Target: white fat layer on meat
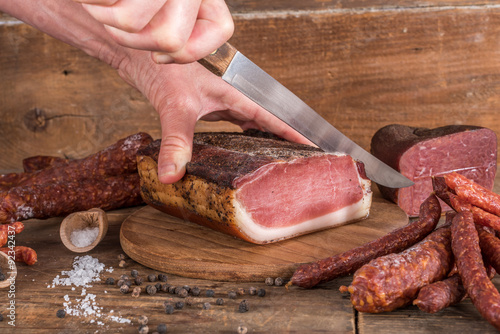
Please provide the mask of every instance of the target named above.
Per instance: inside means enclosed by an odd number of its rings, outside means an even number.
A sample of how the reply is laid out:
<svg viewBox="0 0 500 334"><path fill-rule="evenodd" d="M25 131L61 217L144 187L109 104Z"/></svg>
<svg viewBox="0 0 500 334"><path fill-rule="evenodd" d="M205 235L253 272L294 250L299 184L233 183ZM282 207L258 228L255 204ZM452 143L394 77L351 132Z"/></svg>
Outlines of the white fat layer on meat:
<svg viewBox="0 0 500 334"><path fill-rule="evenodd" d="M274 227L270 228L255 223L245 209L237 199L232 200L235 208L235 216L239 224L237 224L242 232L252 240L258 243L264 243L281 240L315 231L346 224L347 223L365 218L369 215L372 199L372 193L370 187L372 183L368 180L360 178L360 183L362 186L364 195L361 200L351 205L326 215L291 226L281 227Z"/></svg>

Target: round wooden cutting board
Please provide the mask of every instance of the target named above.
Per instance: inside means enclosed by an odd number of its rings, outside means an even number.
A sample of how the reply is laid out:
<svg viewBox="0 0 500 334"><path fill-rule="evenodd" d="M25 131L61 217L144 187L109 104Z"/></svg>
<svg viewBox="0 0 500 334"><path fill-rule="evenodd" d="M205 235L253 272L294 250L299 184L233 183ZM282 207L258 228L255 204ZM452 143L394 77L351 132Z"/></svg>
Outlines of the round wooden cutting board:
<svg viewBox="0 0 500 334"><path fill-rule="evenodd" d="M408 223L408 217L397 205L374 196L369 218L358 222L267 245L257 245L246 242L199 225L173 217L148 206L136 211L123 222L120 233L121 245L125 253L140 264L159 271L186 277L226 281L262 281L267 277L278 277L289 278L300 263L310 262L339 253L364 244Z"/></svg>

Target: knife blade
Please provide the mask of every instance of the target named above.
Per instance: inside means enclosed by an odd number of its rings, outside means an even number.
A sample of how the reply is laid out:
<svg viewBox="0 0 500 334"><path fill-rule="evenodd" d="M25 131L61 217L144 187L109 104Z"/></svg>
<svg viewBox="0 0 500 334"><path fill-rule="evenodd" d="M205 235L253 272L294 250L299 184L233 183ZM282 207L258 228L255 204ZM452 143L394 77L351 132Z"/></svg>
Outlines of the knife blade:
<svg viewBox="0 0 500 334"><path fill-rule="evenodd" d="M399 188L411 186L413 182L377 158L372 155L342 133L311 108L307 104L228 43L226 43L205 58L198 60L201 64L259 105L300 133L324 151L330 153L344 153L364 163L367 177L374 182L390 188Z"/></svg>

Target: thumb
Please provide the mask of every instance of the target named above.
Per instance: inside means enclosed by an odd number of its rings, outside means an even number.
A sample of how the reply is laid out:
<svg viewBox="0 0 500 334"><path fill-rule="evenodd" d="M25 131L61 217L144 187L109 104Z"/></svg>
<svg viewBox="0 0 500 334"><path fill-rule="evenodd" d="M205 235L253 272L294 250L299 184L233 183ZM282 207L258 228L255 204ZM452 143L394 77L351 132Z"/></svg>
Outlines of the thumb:
<svg viewBox="0 0 500 334"><path fill-rule="evenodd" d="M196 121L196 117L191 117L194 113L175 111L166 112L161 115L162 138L158 160L158 174L160 182L167 184L173 183L181 179L184 175L186 171L186 164L191 160L194 131Z"/></svg>

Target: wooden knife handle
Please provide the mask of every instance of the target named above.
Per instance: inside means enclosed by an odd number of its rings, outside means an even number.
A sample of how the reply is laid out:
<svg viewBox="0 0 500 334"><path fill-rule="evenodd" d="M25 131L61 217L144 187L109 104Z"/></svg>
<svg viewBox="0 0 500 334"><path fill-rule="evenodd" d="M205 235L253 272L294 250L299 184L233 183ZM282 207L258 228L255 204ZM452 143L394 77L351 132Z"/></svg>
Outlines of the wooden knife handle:
<svg viewBox="0 0 500 334"><path fill-rule="evenodd" d="M225 43L211 54L203 58L198 61L202 65L216 75L222 77L226 71L233 58L237 51L233 46L228 43Z"/></svg>

